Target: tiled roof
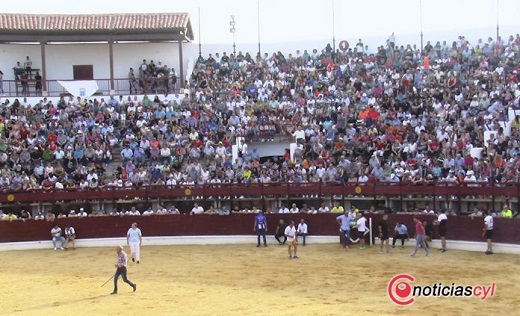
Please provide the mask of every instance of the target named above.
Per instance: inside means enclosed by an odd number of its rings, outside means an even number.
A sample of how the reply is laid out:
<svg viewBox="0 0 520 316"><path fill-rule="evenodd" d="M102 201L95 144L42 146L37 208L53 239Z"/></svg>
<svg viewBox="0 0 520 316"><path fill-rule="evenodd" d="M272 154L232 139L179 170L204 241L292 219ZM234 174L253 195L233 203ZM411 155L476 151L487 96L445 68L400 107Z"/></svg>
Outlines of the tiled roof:
<svg viewBox="0 0 520 316"><path fill-rule="evenodd" d="M72 31L92 31L143 30L164 30L183 29L189 26L189 13L151 13L149 14L106 14L84 15L44 15L22 14L0 14L0 31L59 31L63 32Z"/></svg>

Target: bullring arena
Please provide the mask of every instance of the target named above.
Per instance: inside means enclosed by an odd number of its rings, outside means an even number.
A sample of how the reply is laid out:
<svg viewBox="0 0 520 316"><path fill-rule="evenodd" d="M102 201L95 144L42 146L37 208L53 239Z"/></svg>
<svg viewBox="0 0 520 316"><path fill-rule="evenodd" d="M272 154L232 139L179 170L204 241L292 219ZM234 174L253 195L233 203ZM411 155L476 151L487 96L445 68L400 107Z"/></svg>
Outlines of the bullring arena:
<svg viewBox="0 0 520 316"><path fill-rule="evenodd" d="M352 41L288 53L259 51L203 54L195 39L188 13L76 15L0 14L0 75L0 205L0 315L319 315L516 315L520 300L515 290L520 281L516 268L519 264L520 128L520 35L473 40L460 36L451 43L441 39L423 44L401 43L393 34L376 48ZM142 232L141 258L134 261L125 236L134 222ZM119 244L128 256L128 279L136 284L133 289L119 279L119 291L113 294L115 266L125 266ZM380 236L389 234L391 243L401 223L407 227L404 244L380 251ZM293 236L287 225L292 221L296 223L298 253L288 255L288 245L274 239ZM411 256L422 229L414 220L426 223L425 233L433 238L428 247ZM59 243L72 226L76 238L74 246ZM267 247L258 242L256 231L267 225ZM305 242L299 225L304 222L309 226ZM364 217L368 230L361 236ZM353 234L346 237L344 223ZM234 39L234 16L230 24Z"/></svg>

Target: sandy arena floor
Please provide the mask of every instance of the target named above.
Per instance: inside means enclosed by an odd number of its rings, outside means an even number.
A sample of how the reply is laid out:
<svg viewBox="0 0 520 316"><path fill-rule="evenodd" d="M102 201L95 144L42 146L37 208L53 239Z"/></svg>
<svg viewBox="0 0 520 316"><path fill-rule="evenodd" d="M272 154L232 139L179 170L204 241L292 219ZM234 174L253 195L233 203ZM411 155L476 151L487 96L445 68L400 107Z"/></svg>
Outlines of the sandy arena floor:
<svg viewBox="0 0 520 316"><path fill-rule="evenodd" d="M1 263L0 282L0 314L5 315L245 315L463 315L515 315L520 302L517 289L520 282L520 275L516 270L520 263L520 256L496 254L488 257L482 253L455 251L440 253L434 250L428 259L421 251L416 258L409 258L410 248L402 249L397 248L390 254L379 254L379 247L344 250L337 245L309 245L299 248L300 260L288 260L285 246L271 245L266 248L257 248L253 245L247 245L142 247L142 264L130 263L128 278L138 284L137 292L132 293L131 288L120 280L118 296L108 295L112 290L112 282L100 287L114 273L115 253L114 248L86 248L69 251L40 250L0 252ZM412 306L400 307L391 303L387 295L387 284L392 276L407 272L416 278L415 284L427 285L437 282L471 285L497 283L496 296L483 301L477 298L417 298Z"/></svg>

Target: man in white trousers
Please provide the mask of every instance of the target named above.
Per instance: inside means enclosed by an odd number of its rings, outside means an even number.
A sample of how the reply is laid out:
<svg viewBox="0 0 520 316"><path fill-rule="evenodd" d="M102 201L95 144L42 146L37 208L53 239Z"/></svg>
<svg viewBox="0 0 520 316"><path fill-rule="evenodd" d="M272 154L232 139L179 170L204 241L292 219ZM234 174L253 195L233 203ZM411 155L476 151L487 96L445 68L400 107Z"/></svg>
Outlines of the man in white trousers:
<svg viewBox="0 0 520 316"><path fill-rule="evenodd" d="M135 223L132 223L132 227L128 230L127 235L127 244L129 245L131 254L132 261L135 262L140 263L140 248L142 241L142 235L141 230L137 227L137 223L133 222Z"/></svg>

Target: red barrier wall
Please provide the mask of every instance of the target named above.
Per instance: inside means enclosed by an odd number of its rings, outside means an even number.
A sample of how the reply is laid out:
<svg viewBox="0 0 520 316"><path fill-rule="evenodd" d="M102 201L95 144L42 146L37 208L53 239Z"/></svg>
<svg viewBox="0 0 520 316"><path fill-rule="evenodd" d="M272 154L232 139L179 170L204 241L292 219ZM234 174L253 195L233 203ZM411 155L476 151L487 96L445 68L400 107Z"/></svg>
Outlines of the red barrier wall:
<svg viewBox="0 0 520 316"><path fill-rule="evenodd" d="M205 235L253 235L254 214L231 214L230 216L208 215L167 215L143 216L114 216L83 218L56 219L62 229L71 224L76 228L78 238L96 238L125 237L128 229L134 221L138 223L144 236L182 236ZM0 221L0 242L30 241L50 239L50 233L53 223L33 220L24 222L19 220L11 222ZM297 223L303 217L308 224L310 235L338 235L338 227L335 217L339 214L268 214L268 234L272 235L280 218L293 219ZM483 241L482 235L483 217L472 219L466 216L449 216L447 228L447 240ZM520 244L520 220L495 218L495 226L494 241L507 243ZM389 226L392 230L397 220L407 225L412 237L414 229L412 215L389 215ZM367 214L367 218L372 217L374 233L377 233L377 223L382 216L377 214ZM434 220L434 216L419 216L423 220Z"/></svg>

